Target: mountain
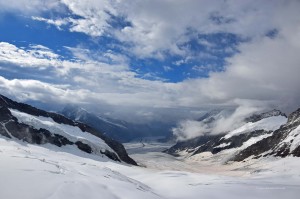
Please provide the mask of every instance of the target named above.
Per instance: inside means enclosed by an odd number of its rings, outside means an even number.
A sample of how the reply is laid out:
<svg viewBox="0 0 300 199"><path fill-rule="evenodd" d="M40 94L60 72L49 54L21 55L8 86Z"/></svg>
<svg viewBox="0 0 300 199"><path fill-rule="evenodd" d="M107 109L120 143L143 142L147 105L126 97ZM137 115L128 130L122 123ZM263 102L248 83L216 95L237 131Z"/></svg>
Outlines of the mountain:
<svg viewBox="0 0 300 199"><path fill-rule="evenodd" d="M285 157L290 155L300 157L300 108L289 115L287 123L283 125L272 133L272 135L255 143L247 148L243 150L236 155L233 160L240 161L245 159L251 156L255 156L256 159L262 156L267 156L272 155L274 156Z"/></svg>
<svg viewBox="0 0 300 199"><path fill-rule="evenodd" d="M120 142L130 142L128 141L143 139L147 137L164 137L172 134L169 129L171 129L171 125L166 123L160 122L154 122L145 124L135 123L137 124L127 122L125 121L102 116L99 114L92 113L82 108L71 105L67 105L60 113L66 117L79 122L85 123L101 132L110 137Z"/></svg>
<svg viewBox="0 0 300 199"><path fill-rule="evenodd" d="M288 117L283 113L277 110L252 115L252 116L245 119L245 123L239 127L229 132L215 135L209 133L192 139L179 142L164 152L177 156L183 155L190 157L207 152L214 156L221 158L223 162L234 161L242 161L249 157L254 158L259 158L262 156L271 156L269 155L284 157L290 155L292 155L300 157L300 109L290 114Z"/></svg>
<svg viewBox="0 0 300 199"><path fill-rule="evenodd" d="M85 123L102 132L108 136L119 141L126 142L124 141L129 141L133 136L133 132L128 129L127 124L125 121L117 120L115 120L108 118L101 117L89 112L86 110L82 108L76 106L68 105L60 112L63 115L73 120Z"/></svg>
<svg viewBox="0 0 300 199"><path fill-rule="evenodd" d="M103 134L97 130L85 124L71 120L59 114L41 110L26 104L16 102L4 96L0 95L0 134L10 139L17 139L32 144L44 145L45 144L51 144L59 147L66 146L71 146L75 154L77 149L86 153L101 156L105 155L107 157L115 161L122 161L129 164L137 165L133 159L129 157L123 145Z"/></svg>

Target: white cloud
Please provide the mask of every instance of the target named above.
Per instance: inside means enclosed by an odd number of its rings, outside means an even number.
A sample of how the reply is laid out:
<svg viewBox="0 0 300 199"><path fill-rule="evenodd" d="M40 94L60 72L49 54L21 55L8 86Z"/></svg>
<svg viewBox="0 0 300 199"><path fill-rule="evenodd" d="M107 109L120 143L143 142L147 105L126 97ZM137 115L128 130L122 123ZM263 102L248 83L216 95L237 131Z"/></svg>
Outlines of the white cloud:
<svg viewBox="0 0 300 199"><path fill-rule="evenodd" d="M172 67L168 66L163 66L163 68L165 72L172 71L174 69Z"/></svg>
<svg viewBox="0 0 300 199"><path fill-rule="evenodd" d="M38 67L41 65L45 65L49 64L51 60L54 60L58 58L58 56L47 48L39 46L33 46L33 48L28 50L24 50L15 46L15 45L5 42L0 42L0 60L3 62L9 62L17 64L21 66Z"/></svg>
<svg viewBox="0 0 300 199"><path fill-rule="evenodd" d="M68 19L45 19L47 18L32 16L34 17L31 17L33 20L38 21L44 22L48 24L54 25L55 26L60 30L62 30L61 26L62 26L66 25L70 23L70 20Z"/></svg>
<svg viewBox="0 0 300 199"><path fill-rule="evenodd" d="M37 15L32 19L42 21L56 26L60 29L62 25L68 25L70 31L75 32L81 32L91 36L96 37L108 34L115 37L121 41L132 44L130 51L140 57L154 57L163 59L166 53L184 56L189 54L188 50L181 45L190 40L192 36L198 33L205 34L227 32L239 35L246 38L251 38L263 35L268 31L274 28L280 28L283 22L281 18L291 15L287 11L293 6L297 7L297 1L284 1L276 0L271 2L265 2L249 0L239 2L232 0L227 1L209 0L188 0L184 1L178 0L145 0L141 1L133 0L128 1L110 0L88 0L84 1L78 0L49 0L45 1L35 0L31 1L27 0L13 0L8 3L5 1L0 1L0 11L19 11L23 13L30 13L34 15L48 11L54 10L63 14L67 12L80 17L68 16L64 18L55 15L51 18L47 19ZM112 16L116 17L120 17L132 24L121 29L111 26ZM200 38L199 42L208 46L212 45L206 41ZM195 34L190 34L191 30Z"/></svg>
<svg viewBox="0 0 300 199"><path fill-rule="evenodd" d="M194 138L199 136L215 134L226 133L239 127L245 123L244 119L252 114L265 109L265 105L258 102L245 100L235 100L238 106L232 113L232 110L225 110L218 112L217 111L215 115L211 115L213 119L210 123L206 120L201 121L189 120L184 120L178 123L177 127L172 129L174 136L176 136L177 140L185 140ZM206 118L209 120L211 118Z"/></svg>
<svg viewBox="0 0 300 199"><path fill-rule="evenodd" d="M11 64L15 67L46 69L51 69L58 76L53 78L61 79L73 88L57 88L57 85L48 83L46 88L52 92L42 92L42 90L32 88L35 84L17 80L9 80L2 77L2 91L14 91L16 95L30 91L33 98L46 100L52 96L62 101L68 101L69 97L81 102L97 105L97 100L112 105L118 105L156 107L190 107L240 105L239 100L259 101L264 104L280 106L286 110L291 110L299 106L300 96L299 90L300 80L299 76L300 72L300 28L299 13L300 5L299 1L254 1L250 0L242 1L203 1L191 0L183 1L179 0L109 1L92 0L86 1L72 0L63 0L60 5L53 1L23 1L0 2L0 10L5 11L9 10L20 11L25 7L24 12L40 17L35 10L43 9L46 3L53 4L52 9L58 9L64 4L77 18L59 18L71 22L70 31L82 32L91 36L102 36L106 31L120 40L131 44L131 48L125 49L140 57L156 57L162 60L167 53L179 55L185 58L175 63L179 65L186 63L189 59L189 52L179 46L183 43L189 41L189 31L206 34L222 32L228 32L250 39L246 42L237 46L239 53L227 59L225 70L221 72L211 72L207 79L191 79L176 83L169 83L158 80L147 80L140 78L136 72L131 71L127 58L122 55L109 51L102 54L82 48L69 48L76 59L75 61L63 60L60 56L49 49L32 47L24 50L20 47L4 42L0 43L0 59L2 68L7 64ZM122 16L133 25L120 30L110 26L111 14L118 16ZM61 27L63 23L52 19L38 18L43 21ZM276 28L279 34L272 38L266 37L265 33ZM22 85L19 89L14 85L18 82ZM43 82L37 83L42 88Z"/></svg>
<svg viewBox="0 0 300 199"><path fill-rule="evenodd" d="M2 64L9 63L16 66L44 68L45 67L50 67L59 74L64 74L64 81L71 85L74 91L78 90L84 102L92 104L96 98L103 102L114 105L142 106L151 107L200 107L208 105L217 106L233 105L238 106L237 99L257 100L265 103L279 106L291 110L299 106L298 102L300 98L299 89L300 81L298 77L299 72L299 63L300 45L297 38L299 38L299 22L295 22L289 21L290 24L283 26L276 37L272 39L267 37L257 39L239 46L240 53L227 60L228 64L225 71L211 73L209 78L203 79L191 79L176 83L169 83L157 80L147 80L139 78L135 72L131 71L125 58L120 55L110 52L104 53L104 58L96 57L93 53L86 49L76 48L70 49L74 54L76 61L71 61L61 60L59 55L44 47L32 47L26 50L7 43L2 42L0 46L0 59ZM89 95L81 95L81 89L88 91ZM107 59L114 60L112 64L104 63ZM58 98L64 95L58 94Z"/></svg>
<svg viewBox="0 0 300 199"><path fill-rule="evenodd" d="M27 49L18 48L18 47L12 44L5 42L0 42L0 62L3 63L12 64L24 68L28 67L32 68L36 68L42 70L49 68L53 68L54 71L61 76L66 74L73 68L81 68L82 66L78 63L62 60L60 56L52 51L48 48L40 45L32 45Z"/></svg>
<svg viewBox="0 0 300 199"><path fill-rule="evenodd" d="M173 54L183 56L189 56L191 52L182 45L193 37L198 34L207 34L225 32L236 34L244 38L255 38L260 37L275 28L280 30L281 27L290 23L289 20L293 20L293 14L290 10L299 8L299 2L295 0L283 1L277 0L271 1L247 0L239 2L232 0L227 1L209 0L188 0L184 1L180 0L145 0L141 1L133 0L128 1L112 0L88 0L84 1L78 0L49 0L45 1L35 0L31 1L27 0L13 0L8 3L5 1L0 1L0 10L5 11L17 11L35 14L42 12L55 10L64 14L68 11L72 15L64 18L58 15L48 19L38 16L33 17L34 20L43 21L61 28L61 26L68 24L69 30L73 32L81 32L96 38L105 34L115 37L121 41L131 44L130 52L140 57L154 57L162 59L168 54ZM111 26L112 16L122 18L132 24L121 29ZM199 42L207 46L211 46L212 44L200 38ZM73 14L80 17L72 17Z"/></svg>
<svg viewBox="0 0 300 199"><path fill-rule="evenodd" d="M9 80L2 77L3 85L2 91L4 92L5 88L11 91L14 91L15 95L31 92L30 96L34 96L33 100L42 100L54 97L58 99L58 102L69 102L68 98L70 93L72 93L71 101L74 99L73 95L78 91L79 98L86 103L94 104L97 100L113 105L140 106L154 107L152 106L165 107L173 106L173 102L168 100L170 91L173 84L170 83L166 84L158 80L154 81L138 78L136 73L131 71L126 63L126 58L122 56L109 51L99 56L99 53L94 54L88 50L82 49L68 48L73 52L76 59L74 61L68 60L63 60L61 56L52 52L51 50L43 46L37 45L22 49L12 44L0 42L0 63L3 68L21 68L25 70L28 68L35 68L41 70L47 69L54 73L52 80L64 82L69 85L68 89L60 89L59 92L48 92L53 90L57 91L57 85L50 83L44 83L48 86L44 86L43 82L34 80L30 81L20 80ZM41 89L36 89L35 84L40 86ZM16 90L16 83L21 86ZM48 90L42 93L42 88ZM37 95L32 95L35 90ZM97 55L97 59L93 58ZM104 61L109 61L109 64Z"/></svg>
<svg viewBox="0 0 300 199"><path fill-rule="evenodd" d="M3 12L13 12L27 14L32 14L32 13L36 14L53 9L58 10L60 10L61 5L59 2L59 0L12 0L8 1L4 0L0 0L0 13Z"/></svg>
<svg viewBox="0 0 300 199"><path fill-rule="evenodd" d="M186 140L194 138L198 136L204 135L204 134L209 132L211 129L209 126L203 123L197 121L189 120L180 121L177 127L172 129L174 137L175 135L178 141L179 140Z"/></svg>
<svg viewBox="0 0 300 199"><path fill-rule="evenodd" d="M62 0L62 4L63 2L73 14L83 17L79 19L69 18L69 20L72 24L70 30L74 32L82 32L92 36L99 36L103 35L106 30L111 27L107 21L110 20L110 14L116 14L116 12L113 5L114 1L104 0L97 1L95 0L88 0L84 1L78 0Z"/></svg>

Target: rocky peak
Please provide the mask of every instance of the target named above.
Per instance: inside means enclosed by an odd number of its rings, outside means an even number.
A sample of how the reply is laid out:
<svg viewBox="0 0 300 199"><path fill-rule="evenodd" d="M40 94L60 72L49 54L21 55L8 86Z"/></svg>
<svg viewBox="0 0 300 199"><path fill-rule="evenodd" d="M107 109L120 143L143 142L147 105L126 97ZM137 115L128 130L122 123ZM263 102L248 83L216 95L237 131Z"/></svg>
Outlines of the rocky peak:
<svg viewBox="0 0 300 199"><path fill-rule="evenodd" d="M300 155L299 135L298 131L294 130L299 127L300 123L300 108L289 115L287 123L281 126L280 128L273 132L272 136L266 138L245 149L235 156L234 160L239 161L243 160L253 155L257 157L261 157L263 153L265 155L263 156L272 155L281 157L285 157L289 155L293 155L299 157ZM291 147L295 145L297 147Z"/></svg>
<svg viewBox="0 0 300 199"><path fill-rule="evenodd" d="M288 121L287 124L300 123L300 108L290 114L288 117Z"/></svg>
<svg viewBox="0 0 300 199"><path fill-rule="evenodd" d="M0 106L0 121L3 121L8 120L12 118L12 116L8 108L4 107L5 106Z"/></svg>

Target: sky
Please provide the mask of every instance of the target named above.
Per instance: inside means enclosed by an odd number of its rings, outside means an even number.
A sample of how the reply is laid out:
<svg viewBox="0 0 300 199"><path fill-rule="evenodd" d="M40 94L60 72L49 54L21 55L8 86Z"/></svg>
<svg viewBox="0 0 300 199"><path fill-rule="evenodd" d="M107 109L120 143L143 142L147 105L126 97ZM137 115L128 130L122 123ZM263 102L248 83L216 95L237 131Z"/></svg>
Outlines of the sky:
<svg viewBox="0 0 300 199"><path fill-rule="evenodd" d="M50 108L73 104L109 115L112 114L134 119L139 118L156 119L194 116L206 108L235 107L240 110L250 106L252 111L264 108L278 108L288 112L300 107L300 11L300 0L274 0L270 1L250 0L122 0L0 0L0 90L2 94L17 100Z"/></svg>

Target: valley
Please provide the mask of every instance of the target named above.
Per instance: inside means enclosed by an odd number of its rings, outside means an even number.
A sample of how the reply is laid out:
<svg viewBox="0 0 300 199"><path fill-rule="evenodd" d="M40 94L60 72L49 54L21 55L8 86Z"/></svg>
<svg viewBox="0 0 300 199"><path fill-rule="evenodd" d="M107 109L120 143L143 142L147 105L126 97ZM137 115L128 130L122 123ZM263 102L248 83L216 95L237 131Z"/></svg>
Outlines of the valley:
<svg viewBox="0 0 300 199"><path fill-rule="evenodd" d="M0 0L0 199L296 199L300 198L300 14L300 0L274 0L270 1L250 0L43 0Z"/></svg>
<svg viewBox="0 0 300 199"><path fill-rule="evenodd" d="M241 164L225 165L200 161L192 159L186 161L160 152L160 149L165 149L167 145L159 143L144 143L146 147L141 147L140 143L129 143L125 144L130 156L143 166L137 167L113 162L109 159L78 151L74 154L73 148L67 147L58 148L52 145L36 146L17 141L10 141L0 138L0 156L1 160L0 173L2 179L0 183L1 190L0 198L17 198L32 199L45 198L54 199L71 197L77 199L84 197L93 199L99 197L108 199L131 198L162 198L177 199L192 198L240 198L242 194L244 198L296 198L300 191L300 173L298 169L299 160L293 157L285 158L273 158L256 161L251 161Z"/></svg>
<svg viewBox="0 0 300 199"><path fill-rule="evenodd" d="M300 172L298 168L300 163L300 158L298 158L300 110L295 111L287 116L278 111L272 111L256 114L248 118L237 128L225 134L209 134L186 140L162 142L160 137L149 137L121 144L89 126L79 122L71 120L59 114L41 110L26 104L16 102L0 95L0 158L1 162L0 169L0 198L49 199L71 198L78 199L84 197L91 199L99 198L99 194L106 199L133 199L137 198L154 199L158 198L171 199L225 198L239 199L243 194L243 198L279 198L296 198L300 191ZM219 114L208 114L199 121L211 126ZM264 145L268 141L271 145ZM241 161L236 158L243 157Z"/></svg>

